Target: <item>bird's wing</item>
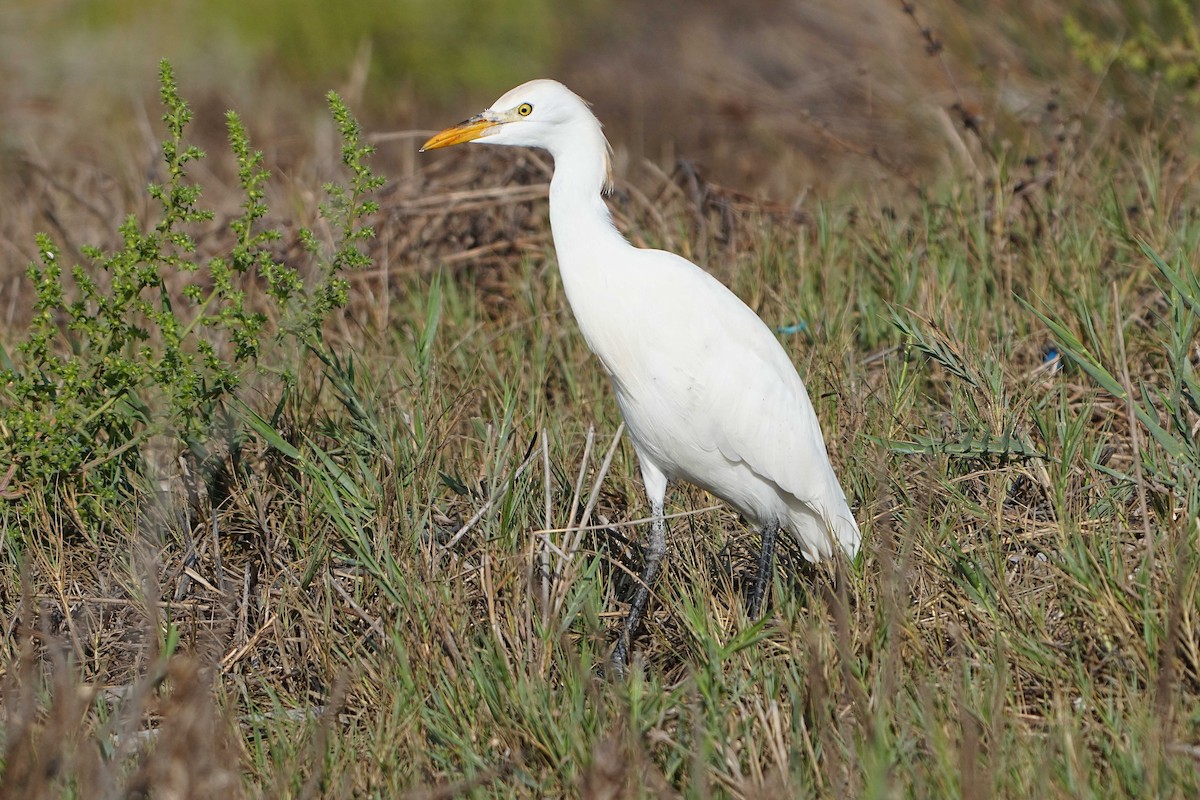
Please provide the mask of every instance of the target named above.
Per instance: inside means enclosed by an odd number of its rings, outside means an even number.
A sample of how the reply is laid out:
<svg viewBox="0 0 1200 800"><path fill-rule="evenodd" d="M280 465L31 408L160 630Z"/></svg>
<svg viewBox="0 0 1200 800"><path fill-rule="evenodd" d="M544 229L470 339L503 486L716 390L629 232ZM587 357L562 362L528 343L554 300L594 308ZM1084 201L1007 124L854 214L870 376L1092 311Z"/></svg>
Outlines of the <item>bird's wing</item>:
<svg viewBox="0 0 1200 800"><path fill-rule="evenodd" d="M795 499L788 526L800 540L804 556L814 561L832 555L829 533L850 557L858 551L861 536L828 456L818 419L801 379L774 335L759 322L762 335L731 338L717 360L724 368L723 380L710 383L711 407L720 411L704 418L710 425L706 435L725 459L741 463Z"/></svg>
<svg viewBox="0 0 1200 800"><path fill-rule="evenodd" d="M818 420L805 388L794 367L773 335L755 318L760 335L748 336L749 326L741 327L717 347L709 380L708 398L714 413L705 419L707 430L697 431L705 440L700 444L719 450L726 459L742 463L805 503L820 503L825 498L832 473Z"/></svg>
<svg viewBox="0 0 1200 800"><path fill-rule="evenodd" d="M664 450L685 444L720 454L730 462L741 463L804 503L839 514L844 499L828 459L817 417L797 371L772 331L737 296L715 278L679 256L661 251L641 250L631 284L640 289L624 294L634 300L609 305L604 325L581 323L581 329L597 331L588 341L612 375L630 431L650 448L669 440ZM614 325L614 313L627 315ZM664 464L670 465L671 454L665 452Z"/></svg>
<svg viewBox="0 0 1200 800"><path fill-rule="evenodd" d="M672 327L660 327L651 342L641 341L641 357L655 359L650 374L674 374L669 384L677 388L661 400L676 406L662 417L685 419L695 445L710 451L717 450L728 460L741 463L801 501L834 511L845 502L828 458L820 426L802 380L776 336L752 310L722 283L677 255L656 256L656 268L669 273L662 276L674 300L663 305L675 313L663 312ZM682 385L691 387L688 392L677 391Z"/></svg>

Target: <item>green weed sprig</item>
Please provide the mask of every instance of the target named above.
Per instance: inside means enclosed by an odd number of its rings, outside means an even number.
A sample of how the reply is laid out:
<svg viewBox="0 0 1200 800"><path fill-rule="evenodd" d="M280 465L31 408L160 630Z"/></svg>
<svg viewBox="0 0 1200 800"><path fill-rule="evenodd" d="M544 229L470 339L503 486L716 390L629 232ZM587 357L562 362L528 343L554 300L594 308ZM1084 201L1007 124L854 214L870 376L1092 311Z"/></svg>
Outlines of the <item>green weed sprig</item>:
<svg viewBox="0 0 1200 800"><path fill-rule="evenodd" d="M319 330L320 324L333 309L342 307L347 303L349 286L343 275L370 265L371 261L364 248L365 243L375 235L374 227L364 221L378 210L378 203L369 196L384 183L384 179L373 174L364 161L375 151L373 147L362 142L361 127L338 94L332 91L327 94L327 101L343 142L341 161L351 175L350 186L328 183L324 187L328 200L320 206L320 213L329 223L335 234L335 248L331 256L323 261L318 281L306 300L292 330L313 348L321 347L318 340L303 333ZM301 235L310 252L319 253L320 245L311 231L302 230Z"/></svg>
<svg viewBox="0 0 1200 800"><path fill-rule="evenodd" d="M1118 65L1136 74L1160 77L1168 86L1181 91L1193 101L1200 98L1200 38L1193 9L1181 0L1168 0L1157 5L1157 14L1145 14L1143 10L1134 8L1121 8L1119 12L1126 29L1119 35L1105 34L1095 30L1086 17L1068 14L1063 19L1063 32L1072 52L1092 72L1103 75Z"/></svg>
<svg viewBox="0 0 1200 800"><path fill-rule="evenodd" d="M319 331L330 312L346 303L348 286L343 273L371 263L361 244L375 233L366 218L378 208L368 195L384 183L364 163L372 148L362 144L360 127L342 100L332 93L328 101L344 142L342 160L351 173L350 185L327 184L329 199L321 208L336 234L331 257L318 260L315 282L308 287L299 270L278 260L273 249L282 233L263 224L268 212L264 187L269 174L236 112L226 114L227 129L243 197L240 214L227 225L233 241L226 252L206 259L196 257L195 229L213 220L214 213L200 205L202 190L189 176L189 166L206 155L185 139L193 112L180 94L169 62L159 67L166 136L162 144L165 179L147 188L160 210L152 225L131 215L119 226L120 246L110 253L92 246L81 249L89 263L71 269L73 288L64 281L60 250L45 234L37 238L39 258L27 271L35 287L35 312L27 338L18 348L20 359L2 374L4 400L0 409L0 444L21 485L83 479L90 489L111 494L143 460L142 445L152 436L167 434L186 446L193 456L204 460L212 433L229 414L228 404L268 342L268 310L281 321L279 333L306 343L319 342ZM300 235L315 254L320 248L314 235L305 231Z"/></svg>

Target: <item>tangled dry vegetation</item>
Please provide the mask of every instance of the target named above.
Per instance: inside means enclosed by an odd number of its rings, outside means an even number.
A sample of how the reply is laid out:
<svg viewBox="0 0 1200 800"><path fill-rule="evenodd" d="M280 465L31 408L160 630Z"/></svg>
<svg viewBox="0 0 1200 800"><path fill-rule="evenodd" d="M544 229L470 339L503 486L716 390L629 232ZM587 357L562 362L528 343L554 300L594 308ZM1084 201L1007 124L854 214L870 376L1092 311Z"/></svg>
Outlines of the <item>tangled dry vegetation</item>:
<svg viewBox="0 0 1200 800"><path fill-rule="evenodd" d="M349 274L349 303L326 323L322 347L266 353L246 377L202 464L164 431L115 494L103 496L72 476L44 485L23 480L17 452L3 483L2 796L756 797L809 796L1193 797L1200 789L1200 510L1197 389L1200 231L1194 117L1183 113L1146 132L1115 135L1109 121L1068 114L1050 92L1018 152L963 129L980 170L886 206L869 197L795 207L759 202L708 181L693 165L644 163L622 174L611 202L619 227L638 243L681 251L715 273L779 330L805 378L867 539L858 562L817 569L786 558L761 624L744 616L753 533L698 490L676 489L670 555L627 683L603 678L603 664L635 575L645 504L609 389L574 329L556 276L542 199L551 168L541 155L473 151L417 164L385 162L366 266ZM32 303L20 269L33 258L32 232L46 228L75 262L89 243L110 247L126 212L148 213L140 191L153 153L122 160L42 163L27 155L4 202L6 351L21 337ZM267 183L273 258L305 264L304 228L327 237L318 208L322 182L337 180L336 159L316 149ZM194 169L217 219L191 227L201 258L231 250L227 222L239 213L236 177L216 146ZM265 286L248 275L240 286L255 303Z"/></svg>

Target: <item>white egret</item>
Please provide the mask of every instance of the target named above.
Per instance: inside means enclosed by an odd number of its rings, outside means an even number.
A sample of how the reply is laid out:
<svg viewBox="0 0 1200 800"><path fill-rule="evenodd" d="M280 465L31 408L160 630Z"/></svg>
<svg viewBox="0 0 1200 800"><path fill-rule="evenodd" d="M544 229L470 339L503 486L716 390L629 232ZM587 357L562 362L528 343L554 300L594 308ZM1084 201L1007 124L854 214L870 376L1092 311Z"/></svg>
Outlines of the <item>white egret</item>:
<svg viewBox="0 0 1200 800"><path fill-rule="evenodd" d="M587 103L557 81L535 79L504 94L487 110L428 139L421 151L467 142L545 148L553 157L555 168L549 191L550 221L563 286L583 337L609 376L638 458L653 518L642 577L612 659L617 672L624 672L630 645L666 551L665 494L669 482L683 479L725 500L761 529L762 545L748 612L756 617L771 576L776 536L781 527L793 535L803 557L814 562L833 556L834 542L852 558L860 546L860 533L828 457L819 423L801 378L774 334L747 305L715 278L677 254L633 247L615 228L602 194L610 179L610 147Z"/></svg>

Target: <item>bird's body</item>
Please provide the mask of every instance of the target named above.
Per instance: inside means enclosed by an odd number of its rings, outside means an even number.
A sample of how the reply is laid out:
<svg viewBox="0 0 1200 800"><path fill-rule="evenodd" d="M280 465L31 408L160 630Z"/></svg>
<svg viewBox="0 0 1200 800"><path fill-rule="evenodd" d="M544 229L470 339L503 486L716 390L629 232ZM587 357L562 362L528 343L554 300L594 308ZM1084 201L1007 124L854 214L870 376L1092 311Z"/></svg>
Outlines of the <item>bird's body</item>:
<svg viewBox="0 0 1200 800"><path fill-rule="evenodd" d="M665 546L664 497L669 481L681 480L697 485L730 503L764 531L764 551L751 608L756 612L777 528L792 532L803 555L812 562L833 556L834 541L851 557L859 550L860 534L828 457L820 427L803 383L779 341L757 315L720 282L684 258L664 251L635 248L615 228L601 194L609 176L608 147L599 123L582 100L554 80L525 83L498 99L491 109L429 140L425 149L466 141L547 148L556 163L550 191L550 221L563 285L583 337L608 374L637 454L655 520L643 583L614 658L623 669L625 652Z"/></svg>
<svg viewBox="0 0 1200 800"><path fill-rule="evenodd" d="M768 327L724 285L683 258L667 252L632 248L620 237L616 246L605 244L575 253L558 248L564 286L583 336L609 376L643 471L660 473L662 481L684 480L723 498L758 526L774 519L795 535L802 553L813 562L832 555L827 518L838 541L851 553L858 548L857 530L829 461L815 413L794 366ZM561 225L555 224L556 246Z"/></svg>

